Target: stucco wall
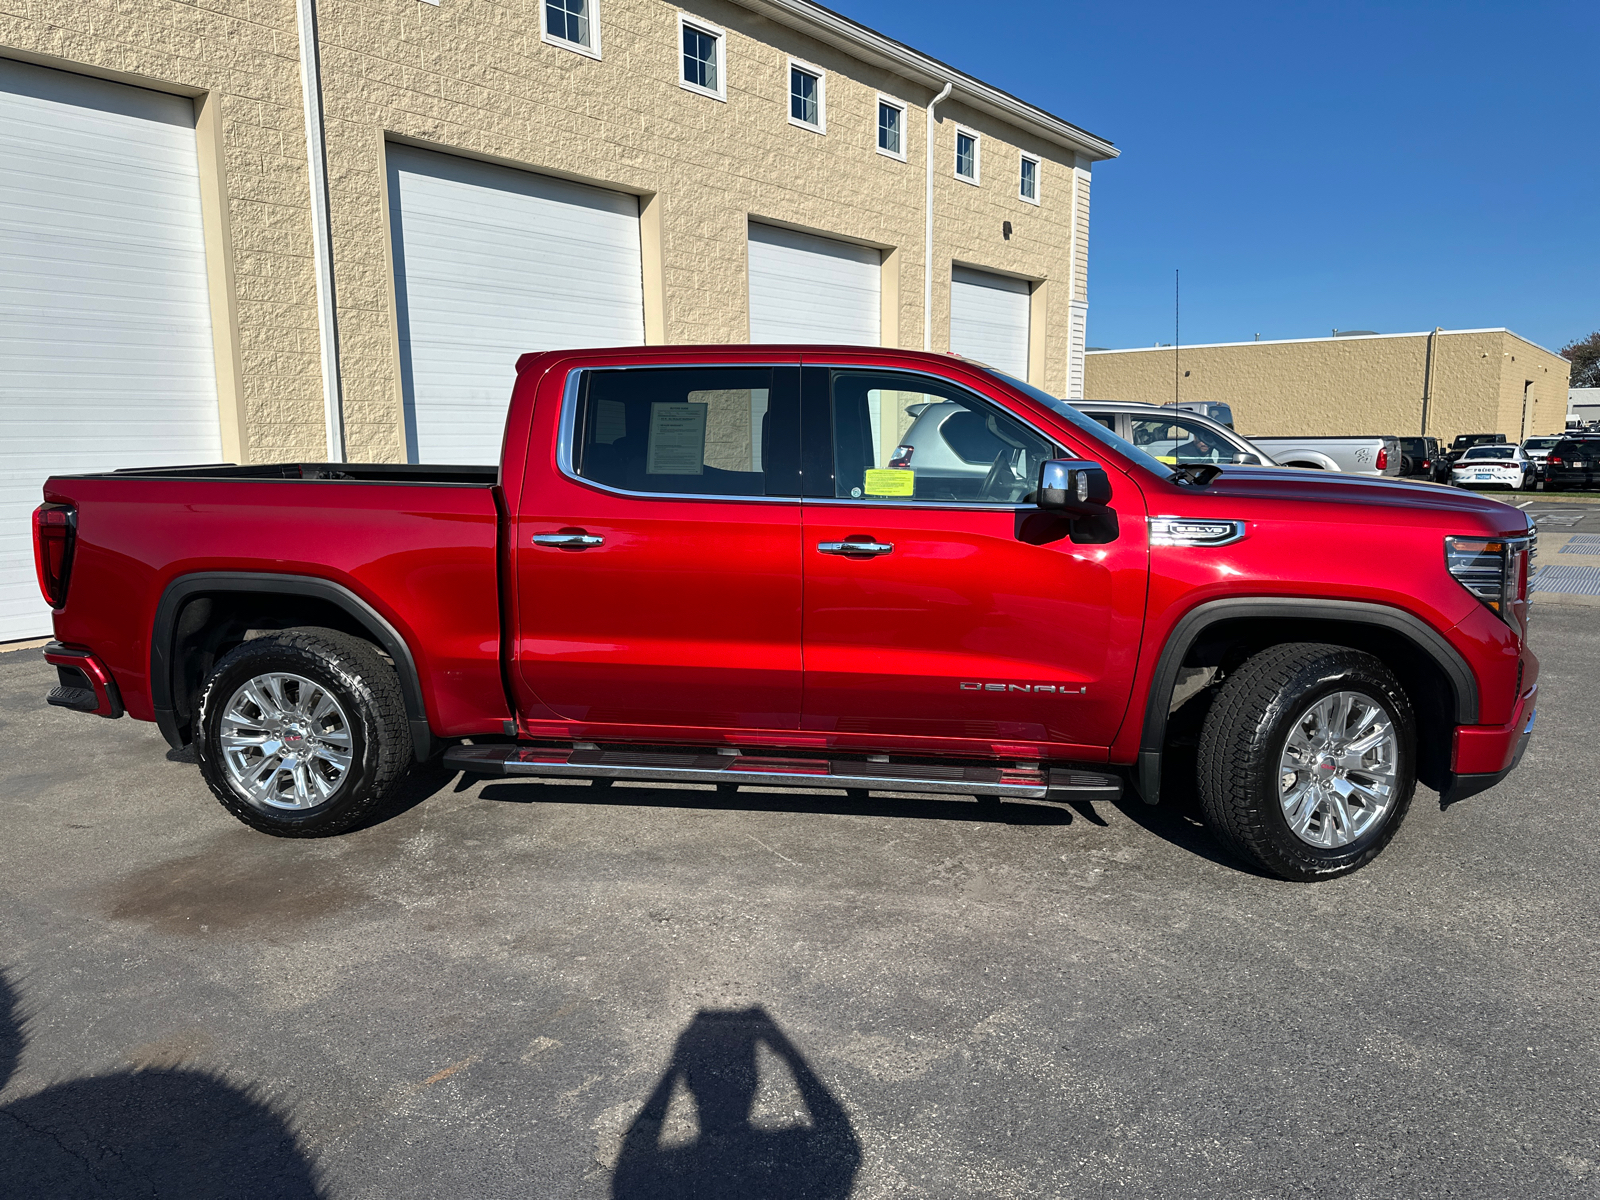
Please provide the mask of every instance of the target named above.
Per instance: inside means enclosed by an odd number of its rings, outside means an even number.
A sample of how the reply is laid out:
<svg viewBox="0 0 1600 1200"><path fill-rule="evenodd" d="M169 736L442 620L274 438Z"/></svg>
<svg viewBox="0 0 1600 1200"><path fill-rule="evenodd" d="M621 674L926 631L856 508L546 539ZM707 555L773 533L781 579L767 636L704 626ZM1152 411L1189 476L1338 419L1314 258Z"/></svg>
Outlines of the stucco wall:
<svg viewBox="0 0 1600 1200"><path fill-rule="evenodd" d="M404 446L393 280L386 222L385 145L401 141L577 179L640 195L651 210L645 225L647 331L654 341L723 343L748 340L746 226L752 216L885 249L886 342L920 348L923 336L924 107L931 92L723 0L697 0L692 14L726 29L726 104L679 87L678 8L655 0L604 0L601 61L540 40L540 1L319 0L320 44L347 452L355 460L399 460ZM0 51L206 98L218 103L219 195L225 195L238 334L237 377L244 452L253 460L320 459L326 452L295 10L292 0L152 0L132 7L117 0L37 0L0 18ZM933 345L947 349L952 261L1044 281L1035 311L1035 381L1061 395L1066 390L1073 155L952 100L941 107L936 132ZM788 58L791 54L826 70L826 135L787 123ZM880 90L907 103L904 163L876 153L876 102ZM980 187L953 177L957 122L982 135ZM1021 149L1040 156L1040 206L1017 198ZM1086 159L1079 171L1080 239L1087 239L1088 175ZM1086 246L1079 245L1079 298L1085 296Z"/></svg>
<svg viewBox="0 0 1600 1200"><path fill-rule="evenodd" d="M1240 432L1263 436L1420 433L1427 368L1427 334L1184 347L1179 352L1178 398L1229 402ZM1437 335L1427 434L1448 438L1465 432L1502 432L1514 439L1522 432L1523 382L1530 379L1527 434L1559 432L1564 421L1567 368L1565 360L1503 330L1444 331ZM1174 399L1174 350L1100 351L1086 355L1087 396L1168 404Z"/></svg>

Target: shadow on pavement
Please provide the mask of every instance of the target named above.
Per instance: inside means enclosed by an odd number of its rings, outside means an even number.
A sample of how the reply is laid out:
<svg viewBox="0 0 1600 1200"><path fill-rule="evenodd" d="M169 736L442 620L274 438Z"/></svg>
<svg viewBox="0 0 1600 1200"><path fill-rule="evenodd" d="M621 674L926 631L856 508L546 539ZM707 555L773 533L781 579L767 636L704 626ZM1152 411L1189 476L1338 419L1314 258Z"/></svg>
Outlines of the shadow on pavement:
<svg viewBox="0 0 1600 1200"><path fill-rule="evenodd" d="M738 1011L701 1010L678 1039L670 1065L625 1134L612 1183L613 1200L840 1200L850 1193L861 1159L861 1148L843 1108L764 1009L755 1007ZM797 1090L804 1113L792 1112L771 1123L756 1116L756 1100L763 1081L757 1058L761 1046L780 1064ZM685 1094L693 1106L697 1127L692 1138L680 1138L668 1122L675 1095Z"/></svg>
<svg viewBox="0 0 1600 1200"><path fill-rule="evenodd" d="M185 1068L159 1068L115 1072L58 1083L0 1106L0 1196L76 1200L81 1197L244 1198L255 1200L300 1200L324 1195L314 1167L301 1155L287 1120L267 1099L208 1072ZM26 1041L14 991L0 971L0 1090L12 1078Z"/></svg>
<svg viewBox="0 0 1600 1200"><path fill-rule="evenodd" d="M577 786L520 781L489 783L480 794L487 800L514 803L598 804L735 811L868 816L1031 825L1071 825L1074 816L1067 808L1042 803L1034 804L970 798L940 799L873 795L867 796L818 795L797 791L752 791L723 792L684 788Z"/></svg>

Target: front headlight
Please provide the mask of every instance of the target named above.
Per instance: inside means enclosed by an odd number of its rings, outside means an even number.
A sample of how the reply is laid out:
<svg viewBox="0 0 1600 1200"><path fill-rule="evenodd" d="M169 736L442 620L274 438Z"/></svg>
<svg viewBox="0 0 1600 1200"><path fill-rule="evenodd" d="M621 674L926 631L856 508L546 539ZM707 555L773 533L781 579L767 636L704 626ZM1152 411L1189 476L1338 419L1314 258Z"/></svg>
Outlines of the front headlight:
<svg viewBox="0 0 1600 1200"><path fill-rule="evenodd" d="M1459 583L1509 623L1512 619L1512 602L1527 598L1531 538L1445 537L1446 568Z"/></svg>

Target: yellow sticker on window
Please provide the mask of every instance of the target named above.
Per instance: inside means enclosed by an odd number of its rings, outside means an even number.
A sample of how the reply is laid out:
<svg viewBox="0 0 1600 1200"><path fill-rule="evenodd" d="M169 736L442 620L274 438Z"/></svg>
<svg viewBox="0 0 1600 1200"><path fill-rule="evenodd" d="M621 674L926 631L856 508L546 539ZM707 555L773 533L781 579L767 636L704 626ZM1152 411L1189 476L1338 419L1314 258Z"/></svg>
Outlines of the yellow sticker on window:
<svg viewBox="0 0 1600 1200"><path fill-rule="evenodd" d="M910 497L914 495L914 471L910 469L870 469L865 471L864 490L867 496L877 496Z"/></svg>

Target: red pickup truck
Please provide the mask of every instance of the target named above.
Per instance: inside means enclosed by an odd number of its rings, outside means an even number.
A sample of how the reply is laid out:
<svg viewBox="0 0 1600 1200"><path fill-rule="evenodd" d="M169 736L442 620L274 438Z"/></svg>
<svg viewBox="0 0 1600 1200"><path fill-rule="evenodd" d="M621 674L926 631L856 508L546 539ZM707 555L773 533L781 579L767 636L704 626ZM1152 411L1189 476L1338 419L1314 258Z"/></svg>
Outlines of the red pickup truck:
<svg viewBox="0 0 1600 1200"><path fill-rule="evenodd" d="M295 464L147 469L49 479L34 530L41 587L54 610L55 705L156 722L173 747L195 746L202 775L225 807L250 826L282 837L338 834L381 805L413 762L435 759L470 773L930 792L1062 800L1118 798L1126 779L1146 803L1158 802L1176 700L1200 689L1197 795L1213 832L1246 861L1283 878L1312 881L1368 863L1397 831L1419 778L1449 803L1497 784L1517 763L1533 726L1538 664L1526 644L1530 524L1517 508L1433 485L1248 466L1167 466L1042 390L956 357L854 347L700 347L533 353L519 360L499 466Z"/></svg>

